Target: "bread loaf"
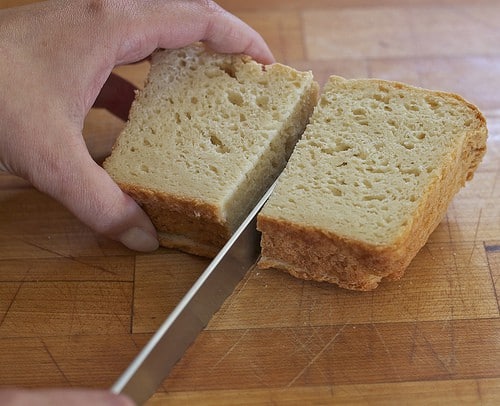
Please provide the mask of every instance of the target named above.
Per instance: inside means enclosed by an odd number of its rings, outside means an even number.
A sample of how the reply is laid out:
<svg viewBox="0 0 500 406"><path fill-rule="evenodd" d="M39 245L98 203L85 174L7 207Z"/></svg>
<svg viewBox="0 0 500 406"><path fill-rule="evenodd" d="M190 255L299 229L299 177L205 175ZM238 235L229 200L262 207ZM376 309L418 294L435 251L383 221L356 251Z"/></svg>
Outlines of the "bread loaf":
<svg viewBox="0 0 500 406"><path fill-rule="evenodd" d="M123 190L141 204L157 229L161 245L208 257L215 256L261 195L270 185L284 166L298 138L303 131L318 97L318 86L310 72L300 72L280 64L263 66L245 56L215 54L199 43L182 49L158 52L153 56L151 69L144 89L138 93L132 107L128 121L104 164L105 168Z"/></svg>
<svg viewBox="0 0 500 406"><path fill-rule="evenodd" d="M299 278L335 283L344 288L359 290L373 290L382 279L397 280L441 220L452 198L473 174L485 152L487 132L485 120L477 108L456 95L426 90L397 83L378 80L348 80L333 76L326 85L311 119L272 195L258 217L258 227L262 232L262 254L259 267L282 269Z"/></svg>

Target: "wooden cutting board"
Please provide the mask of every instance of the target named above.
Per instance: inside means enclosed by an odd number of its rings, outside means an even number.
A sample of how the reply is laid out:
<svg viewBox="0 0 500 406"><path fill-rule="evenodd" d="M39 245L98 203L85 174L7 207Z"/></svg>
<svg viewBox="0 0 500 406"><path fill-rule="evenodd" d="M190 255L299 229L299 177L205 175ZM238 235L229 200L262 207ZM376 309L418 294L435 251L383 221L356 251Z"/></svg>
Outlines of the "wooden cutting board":
<svg viewBox="0 0 500 406"><path fill-rule="evenodd" d="M429 404L500 404L500 181L500 27L500 3L494 1L410 0L406 1L256 0L220 2L263 34L280 62L313 71L322 84L330 73L351 77L370 76L404 81L415 85L458 92L479 106L486 115L490 132L487 154L473 181L453 200L447 214L400 281L384 284L370 293L349 292L330 285L297 280L281 272L252 269L150 401L149 405L220 404ZM164 248L152 254L137 254L90 231L57 203L15 177L0 174L0 386L47 387L110 387L207 265L208 260ZM107 155L123 123L104 111L92 110L85 123L84 135L92 155L100 162ZM148 68L146 63L115 70L141 87ZM8 1L2 7L28 2Z"/></svg>

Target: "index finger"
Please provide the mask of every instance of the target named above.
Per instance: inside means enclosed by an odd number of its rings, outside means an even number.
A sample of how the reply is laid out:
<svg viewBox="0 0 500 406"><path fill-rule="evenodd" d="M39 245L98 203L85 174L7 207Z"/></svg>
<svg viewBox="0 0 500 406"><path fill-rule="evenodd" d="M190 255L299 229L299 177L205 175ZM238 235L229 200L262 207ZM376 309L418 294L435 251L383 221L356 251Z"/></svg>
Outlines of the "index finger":
<svg viewBox="0 0 500 406"><path fill-rule="evenodd" d="M146 2L135 2L128 11L129 19L123 22L126 35L121 34L119 49L117 55L117 63L130 63L144 58L157 48L179 48L198 41L206 42L209 47L216 51L226 53L243 53L262 63L267 64L274 62L274 58L268 46L260 34L234 15L228 12L211 0L155 0Z"/></svg>
<svg viewBox="0 0 500 406"><path fill-rule="evenodd" d="M203 39L210 47L216 51L224 53L242 53L251 56L256 60L265 64L274 63L274 57L265 41L259 33L235 16L214 3L213 4L214 9L207 22L205 34Z"/></svg>

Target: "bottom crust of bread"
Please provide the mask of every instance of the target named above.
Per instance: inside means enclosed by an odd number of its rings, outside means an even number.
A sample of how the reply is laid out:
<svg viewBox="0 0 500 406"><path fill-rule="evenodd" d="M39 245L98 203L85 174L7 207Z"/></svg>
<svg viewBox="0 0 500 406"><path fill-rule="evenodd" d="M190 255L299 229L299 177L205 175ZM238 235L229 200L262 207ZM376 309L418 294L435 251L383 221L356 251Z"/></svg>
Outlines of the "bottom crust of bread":
<svg viewBox="0 0 500 406"><path fill-rule="evenodd" d="M201 243L187 237L183 235L173 234L162 232L158 232L158 236L160 245L167 248L171 248L176 249L192 254L199 256L210 258L214 258L222 247L221 246Z"/></svg>
<svg viewBox="0 0 500 406"><path fill-rule="evenodd" d="M188 253L210 258L214 258L230 237L231 229L220 217L218 208L205 202L187 198L173 196L133 185L123 183L119 183L120 188L132 197L143 209L149 216L157 231L160 245L167 248L179 249Z"/></svg>
<svg viewBox="0 0 500 406"><path fill-rule="evenodd" d="M297 278L307 280L314 280L320 282L326 282L338 285L340 287L352 290L356 290L367 291L375 289L381 281L382 277L375 275L365 274L361 280L351 281L341 280L339 275L334 274L312 275L305 269L300 269L292 265L292 264L263 257L259 262L259 268L270 269L270 268L284 271Z"/></svg>
<svg viewBox="0 0 500 406"><path fill-rule="evenodd" d="M412 258L405 249L398 247L377 247L345 240L335 235L327 233L322 230L304 227L260 215L258 228L262 231L262 255L258 263L259 268L263 269L272 268L285 271L294 276L301 279L333 283L343 288L354 290L367 291L375 289L384 277L393 281L399 279Z"/></svg>

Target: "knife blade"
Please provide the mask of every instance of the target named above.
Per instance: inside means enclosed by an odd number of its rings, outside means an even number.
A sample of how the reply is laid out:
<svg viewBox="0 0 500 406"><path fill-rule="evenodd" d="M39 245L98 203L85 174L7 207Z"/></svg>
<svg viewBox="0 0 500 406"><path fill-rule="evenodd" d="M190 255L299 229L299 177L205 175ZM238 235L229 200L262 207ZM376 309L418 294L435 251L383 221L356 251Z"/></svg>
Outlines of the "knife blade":
<svg viewBox="0 0 500 406"><path fill-rule="evenodd" d="M256 219L258 213L271 194L275 186L276 180L262 197L225 245L190 289L172 312L129 366L118 379L111 388L111 393L128 395L138 406L147 401L155 392L177 362L207 324L226 299L234 290L246 273L256 262L260 254L260 234L256 228Z"/></svg>

